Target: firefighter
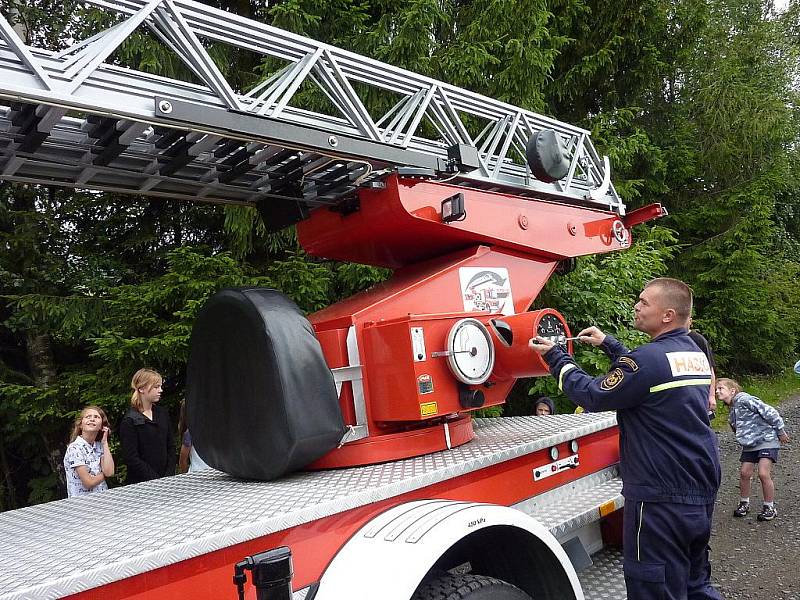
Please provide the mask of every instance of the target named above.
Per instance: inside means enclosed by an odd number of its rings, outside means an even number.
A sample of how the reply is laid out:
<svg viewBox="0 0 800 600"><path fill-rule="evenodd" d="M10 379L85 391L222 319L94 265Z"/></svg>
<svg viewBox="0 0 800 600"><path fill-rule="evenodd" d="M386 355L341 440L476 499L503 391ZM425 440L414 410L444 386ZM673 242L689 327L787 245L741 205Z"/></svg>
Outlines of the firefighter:
<svg viewBox="0 0 800 600"><path fill-rule="evenodd" d="M634 327L650 336L651 341L630 352L617 340L592 326L578 333L580 341L601 347L614 362L605 376L593 378L578 367L572 357L549 340L537 336L530 341L531 348L543 356L562 390L573 402L589 411L616 410L620 433L620 463L625 501L623 532L624 573L629 600L722 599L710 583L708 548L714 502L720 484L721 474L716 437L709 424L707 408L711 371L707 358L687 335L693 295L687 285L677 279L659 278L647 283L634 308Z"/></svg>

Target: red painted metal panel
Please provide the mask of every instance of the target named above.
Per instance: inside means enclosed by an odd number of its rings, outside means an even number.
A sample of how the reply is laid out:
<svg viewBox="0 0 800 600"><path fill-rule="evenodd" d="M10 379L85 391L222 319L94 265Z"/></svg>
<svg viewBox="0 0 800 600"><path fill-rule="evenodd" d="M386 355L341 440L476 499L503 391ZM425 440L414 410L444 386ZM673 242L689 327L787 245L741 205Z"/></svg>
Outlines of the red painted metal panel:
<svg viewBox="0 0 800 600"><path fill-rule="evenodd" d="M496 356L496 362L492 375L499 380L504 380L545 375L549 373L548 366L541 356L532 352L528 345L531 338L537 334L539 324L542 318L547 315L555 315L564 326L567 338L571 336L570 329L562 315L553 309L543 309L509 316L497 316L489 321L489 330L493 337ZM498 331L493 322L497 320L504 322L511 330L513 336L510 344ZM567 351L572 354L573 348L572 341L567 341Z"/></svg>
<svg viewBox="0 0 800 600"><path fill-rule="evenodd" d="M444 358L429 358L423 362L414 362L410 344L409 321L426 318L425 339L428 352L444 350L447 331L455 321L467 315L464 308L474 301L464 299L460 269L503 269L508 278L514 312L525 312L555 269L556 262L546 262L509 250L481 247L475 247L422 264L401 269L391 280L366 292L344 300L309 317L321 342L327 360L341 360L343 342L341 336L325 336L326 331L343 331L344 326L353 325L360 353L367 423L371 439L386 438L374 446L357 442L335 449L315 465L324 467L368 464L372 455L383 461L418 455L447 448L445 437L437 431L427 435L420 433L419 426L410 426L411 421L422 423L431 418L463 411L459 404L458 389ZM417 393L418 377L426 374L432 377L438 404L436 414L425 418L420 414L422 401ZM480 388L485 397L484 407L503 403L515 381L511 379L501 380L494 378ZM355 425L352 401L347 385L339 403L348 425ZM479 319L485 323L493 316L485 312ZM536 364L537 358L528 350L531 363ZM388 450L393 443L396 449L393 456ZM456 447L458 438L451 438L451 445ZM472 436L462 436L460 440L468 441ZM429 314L434 306L438 314Z"/></svg>
<svg viewBox="0 0 800 600"><path fill-rule="evenodd" d="M514 312L522 312L528 309L532 301L539 293L555 269L557 261L535 258L513 251L483 246L476 246L396 271L391 279L364 292L355 295L313 314L309 318L317 330L346 327L357 321L391 319L410 314L450 313L464 312L464 300L461 294L459 269L465 267L507 268L513 290Z"/></svg>
<svg viewBox="0 0 800 600"><path fill-rule="evenodd" d="M341 546L364 525L378 514L397 504L417 499L436 498L482 502L504 505L512 505L619 462L617 428L612 428L580 438L580 466L538 481L533 481L532 468L550 463L547 449L488 467L384 501L348 511L201 556L72 596L72 600L94 600L114 598L122 600L150 600L157 598L176 600L236 600L235 587L232 583L233 565L245 556L282 545L292 548L295 575L292 585L296 591L320 579L325 569ZM569 454L568 443L558 445L563 457ZM254 598L253 588L248 585L248 598Z"/></svg>
<svg viewBox="0 0 800 600"><path fill-rule="evenodd" d="M345 215L326 208L319 208L297 226L299 242L309 253L319 256L396 268L480 244L495 245L554 260L569 257L608 252L625 247L612 235L612 227L620 218L613 212L500 193L470 189L424 180L403 178L393 175L386 179L384 189L364 189L359 191L359 210ZM441 202L458 193L463 194L466 213L464 220L447 223L441 221Z"/></svg>
<svg viewBox="0 0 800 600"><path fill-rule="evenodd" d="M380 463L423 455L448 448L448 436L450 448L457 447L473 439L474 435L470 415L460 415L456 418L445 420L449 431L445 433L445 422L422 426L409 430L370 436L361 440L348 443L311 464L306 467L312 470Z"/></svg>

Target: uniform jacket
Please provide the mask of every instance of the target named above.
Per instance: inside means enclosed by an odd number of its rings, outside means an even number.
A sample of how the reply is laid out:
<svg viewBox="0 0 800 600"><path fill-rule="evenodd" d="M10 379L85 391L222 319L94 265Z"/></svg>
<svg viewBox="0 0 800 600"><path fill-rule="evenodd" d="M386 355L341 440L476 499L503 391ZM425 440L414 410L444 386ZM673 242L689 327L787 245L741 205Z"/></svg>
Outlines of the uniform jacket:
<svg viewBox="0 0 800 600"><path fill-rule="evenodd" d="M627 500L692 504L707 504L713 502L720 484L721 474L716 436L709 425L707 406L711 372L707 358L689 338L685 329L675 329L630 352L615 338L607 335L602 347L614 363L606 376L594 378L579 368L571 356L557 345L544 356L560 387L572 401L590 411L616 410L620 433L620 466L623 482L623 494Z"/></svg>
<svg viewBox="0 0 800 600"><path fill-rule="evenodd" d="M714 356L707 339L703 335L696 331L690 330L688 334L690 338L708 358L712 373L716 366Z"/></svg>
<svg viewBox="0 0 800 600"><path fill-rule="evenodd" d="M758 398L745 392L739 392L733 399L732 408L729 414L729 422L735 430L737 442L742 445L744 451L754 451L769 448L780 448L779 434L784 433L784 422L777 410L768 405Z"/></svg>
<svg viewBox="0 0 800 600"><path fill-rule="evenodd" d="M135 483L175 474L175 470L177 459L169 416L167 409L158 405L153 405L152 409L153 419L151 420L134 408L129 409L120 424L120 438L123 460L127 466L127 483Z"/></svg>

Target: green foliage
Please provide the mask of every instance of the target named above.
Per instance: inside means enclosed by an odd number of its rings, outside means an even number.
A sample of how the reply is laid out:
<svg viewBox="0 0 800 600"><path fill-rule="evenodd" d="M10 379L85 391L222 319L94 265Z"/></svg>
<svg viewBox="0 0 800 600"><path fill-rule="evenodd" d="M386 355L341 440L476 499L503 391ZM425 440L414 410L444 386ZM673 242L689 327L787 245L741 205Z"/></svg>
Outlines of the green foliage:
<svg viewBox="0 0 800 600"><path fill-rule="evenodd" d="M497 405L473 411L472 416L475 418L491 418L503 416L504 412L503 405Z"/></svg>
<svg viewBox="0 0 800 600"><path fill-rule="evenodd" d="M626 252L579 259L574 273L551 279L535 306L552 306L564 313L575 332L593 323L633 347L645 339L631 328L631 309L644 281L668 273L690 282L696 294L696 327L710 339L724 373L780 372L800 355L800 68L800 3L792 1L784 15L773 15L769 0L646 0L641 2L477 0L284 0L274 3L239 0L208 0L207 4L257 19L515 104L550 114L589 129L597 148L611 160L616 188L630 209L660 201L671 214L660 226L638 226L633 246ZM127 380L134 369L146 363L171 376L185 367L191 323L206 297L226 285L268 285L281 289L309 312L386 280L388 270L311 258L299 248L294 228L271 234L255 209L136 198L0 183L0 482L0 510L57 496L55 468L72 418L83 405L96 402L118 417L128 404ZM117 17L70 2L6 0L1 9L35 43L55 50L117 22ZM197 82L185 64L142 28L109 57L116 64ZM202 39L217 65L236 90L245 91L289 63ZM528 414L534 397L545 392L556 400L560 412L572 410L549 376L516 384L506 414ZM291 104L334 114L329 100L313 85L303 85ZM576 345L576 358L589 373L601 373L608 361L597 349ZM370 114L382 113L401 98L398 94L371 89L364 96ZM486 124L476 117L464 124L474 135ZM181 393L179 388L163 399L173 409ZM746 380L751 390L759 390L759 380Z"/></svg>
<svg viewBox="0 0 800 600"><path fill-rule="evenodd" d="M758 375L747 375L737 378L744 390L771 405L777 406L783 401L800 393L800 379L794 372L791 364L779 370L773 375L768 376Z"/></svg>
<svg viewBox="0 0 800 600"><path fill-rule="evenodd" d="M685 170L686 178L673 183L674 227L681 231L685 246L672 268L693 283L702 325L724 366L738 370L772 371L794 354L800 342L797 332L800 301L796 292L798 265L796 253L797 227L794 217L798 187L797 142L800 138L797 115L797 49L787 45L780 20L764 19L762 3L743 0L710 3L714 26L705 30L689 63L685 83L677 99L674 116L688 138L681 141L696 162L696 170ZM702 49L711 47L719 49L712 54Z"/></svg>
<svg viewBox="0 0 800 600"><path fill-rule="evenodd" d="M608 156L615 174L615 188L622 198L631 208L647 203L655 195L665 193L668 189L665 180L667 172L667 162L664 151L638 121L643 110L636 108L619 108L598 115L591 120L592 130L592 138L599 151Z"/></svg>
<svg viewBox="0 0 800 600"><path fill-rule="evenodd" d="M337 263L335 267L334 294L334 299L339 300L353 295L385 280L390 277L391 271L388 269L353 263Z"/></svg>
<svg viewBox="0 0 800 600"><path fill-rule="evenodd" d="M102 329L105 313L106 305L100 298L84 296L58 296L34 294L10 295L5 297L14 309L14 314L6 322L6 327L15 332L33 330L47 331L52 336L64 342L78 341L88 335L96 334Z"/></svg>
<svg viewBox="0 0 800 600"><path fill-rule="evenodd" d="M567 275L552 278L535 302L535 307L550 307L560 311L570 324L573 336L582 329L593 325L616 337L631 349L646 341L646 336L634 330L632 325L633 307L646 281L665 274L669 260L677 250L675 232L659 226L648 228L643 226L636 229L639 237L627 252L580 258L576 269ZM609 365L608 359L602 351L592 346L574 344L574 354L577 361L588 373L596 375L606 371ZM568 406L554 379L549 376L531 380L526 393L531 396L548 395L557 402L559 411L564 412ZM521 398L519 388L512 398L513 403L529 403Z"/></svg>
<svg viewBox="0 0 800 600"><path fill-rule="evenodd" d="M29 485L31 490L28 499L28 504L33 505L51 501L58 498L54 492L57 487L58 477L55 472L50 472L43 476L31 479Z"/></svg>
<svg viewBox="0 0 800 600"><path fill-rule="evenodd" d="M29 457L29 468L40 475L29 480L31 499L44 500L49 498L43 489L54 482L48 465L40 461L41 449L30 441L48 437L53 448L59 448L62 456L70 421L84 405L95 404L104 407L112 419L121 415L129 404L128 382L132 373L142 365L148 365L167 375L180 374L185 367L192 324L199 309L207 298L223 286L271 286L270 278L255 275L227 254L213 254L189 248L177 248L166 256L167 269L164 274L136 285L126 284L109 287L89 303L73 302L71 308L77 315L74 319L61 320L64 303L32 294L9 298L18 326L49 330L53 342L62 344L60 353L75 352L84 359L63 366L46 387L4 378L0 383L0 414L2 418L4 443L13 444L19 455ZM176 388L163 402L173 409L183 390ZM81 335L74 322L93 322ZM82 307L93 314L89 316L79 314Z"/></svg>
<svg viewBox="0 0 800 600"><path fill-rule="evenodd" d="M148 364L169 373L179 373L188 358L188 345L192 324L199 309L212 294L222 288L246 285L272 286L271 280L266 277L249 275L229 254L206 255L189 248L178 248L167 255L167 272L161 276L140 284L119 286L109 289L104 300L107 312L101 334L90 339L93 349L92 354L103 365L125 373L133 364Z"/></svg>
<svg viewBox="0 0 800 600"><path fill-rule="evenodd" d="M331 271L302 252L295 252L290 254L283 260L276 261L270 266L269 273L275 283L275 287L288 295L306 312L311 312L321 309L329 303L328 299L332 276Z"/></svg>

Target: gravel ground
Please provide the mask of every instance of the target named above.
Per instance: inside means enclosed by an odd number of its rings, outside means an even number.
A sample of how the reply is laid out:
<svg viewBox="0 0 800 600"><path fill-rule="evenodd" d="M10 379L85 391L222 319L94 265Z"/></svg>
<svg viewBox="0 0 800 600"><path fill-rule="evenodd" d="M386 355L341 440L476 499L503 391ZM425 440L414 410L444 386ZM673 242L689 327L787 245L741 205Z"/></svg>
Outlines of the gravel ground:
<svg viewBox="0 0 800 600"><path fill-rule="evenodd" d="M733 518L732 513L739 501L739 465L740 447L729 429L719 432L723 479L716 505L711 542L712 579L726 600L800 600L800 394L782 403L778 408L785 421L791 441L781 449L778 463L773 468L773 479L775 483L777 518L770 522L758 522L756 518L762 501L760 480L754 475L751 496L751 512L746 518Z"/></svg>

